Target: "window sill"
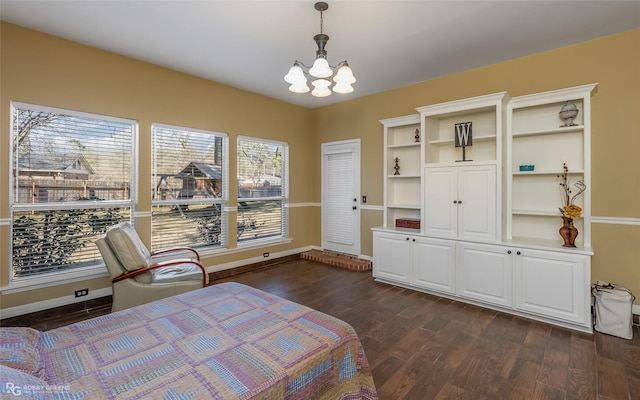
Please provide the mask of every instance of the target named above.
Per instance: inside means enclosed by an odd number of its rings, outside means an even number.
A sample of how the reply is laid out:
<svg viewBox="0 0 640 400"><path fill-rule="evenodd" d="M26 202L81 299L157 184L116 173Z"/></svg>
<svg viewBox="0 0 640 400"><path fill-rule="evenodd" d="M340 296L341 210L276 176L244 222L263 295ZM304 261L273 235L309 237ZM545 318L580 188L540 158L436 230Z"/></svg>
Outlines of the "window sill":
<svg viewBox="0 0 640 400"><path fill-rule="evenodd" d="M0 294L4 295L8 295L21 292L40 289L46 287L56 286L81 281L105 277L109 276L105 266L99 265L92 267L84 268L80 270L74 270L66 272L57 272L35 277L30 277L20 278L11 282L6 286L0 288Z"/></svg>
<svg viewBox="0 0 640 400"><path fill-rule="evenodd" d="M294 240L291 238L280 237L275 239L263 239L253 240L249 243L241 242L237 244L237 250L242 251L256 248L260 248L268 246L291 243Z"/></svg>

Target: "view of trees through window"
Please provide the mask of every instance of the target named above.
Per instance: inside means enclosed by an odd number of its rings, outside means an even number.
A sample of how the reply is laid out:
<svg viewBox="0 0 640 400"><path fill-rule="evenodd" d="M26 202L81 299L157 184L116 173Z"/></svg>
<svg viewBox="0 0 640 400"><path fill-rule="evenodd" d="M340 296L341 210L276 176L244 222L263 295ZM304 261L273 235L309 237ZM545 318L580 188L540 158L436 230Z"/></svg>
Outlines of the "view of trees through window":
<svg viewBox="0 0 640 400"><path fill-rule="evenodd" d="M13 102L12 107L12 150L11 225L12 279L102 265L101 256L94 243L111 225L131 220L137 201L136 148L137 123L131 120ZM152 144L151 209L152 249L179 245L197 247L224 247L228 241L229 223L236 224L236 239L239 244L258 240L279 238L287 235L287 175L288 145L283 143L239 136L237 144L237 175L233 180L228 177L228 137L222 133L154 124L151 133ZM229 220L228 209L229 184L237 185L237 218Z"/></svg>
<svg viewBox="0 0 640 400"><path fill-rule="evenodd" d="M245 242L253 240L286 236L287 216L285 207L287 191L286 184L286 170L288 146L284 143L271 142L253 138L239 137L237 147L238 197L238 215L237 230L238 242Z"/></svg>
<svg viewBox="0 0 640 400"><path fill-rule="evenodd" d="M130 219L132 204L132 172L134 122L126 120L15 103L12 109L12 192L11 200L12 226L12 277L31 276L56 271L95 265L100 261L99 253L92 242L112 224Z"/></svg>
<svg viewBox="0 0 640 400"><path fill-rule="evenodd" d="M227 199L227 166L225 158L226 134L155 124L152 128L153 156L152 185L152 248L157 249L177 245L196 247L213 246L223 246L226 242L225 228L227 215L223 212Z"/></svg>

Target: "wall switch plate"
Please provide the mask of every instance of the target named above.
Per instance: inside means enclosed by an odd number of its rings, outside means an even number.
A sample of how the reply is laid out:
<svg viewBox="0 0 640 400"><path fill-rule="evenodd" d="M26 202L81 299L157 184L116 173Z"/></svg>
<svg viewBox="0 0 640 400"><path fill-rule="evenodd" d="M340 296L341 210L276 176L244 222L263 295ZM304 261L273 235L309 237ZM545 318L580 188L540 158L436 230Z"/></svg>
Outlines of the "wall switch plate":
<svg viewBox="0 0 640 400"><path fill-rule="evenodd" d="M364 196L363 194L362 199L362 203L365 204L366 204L367 200L367 196Z"/></svg>

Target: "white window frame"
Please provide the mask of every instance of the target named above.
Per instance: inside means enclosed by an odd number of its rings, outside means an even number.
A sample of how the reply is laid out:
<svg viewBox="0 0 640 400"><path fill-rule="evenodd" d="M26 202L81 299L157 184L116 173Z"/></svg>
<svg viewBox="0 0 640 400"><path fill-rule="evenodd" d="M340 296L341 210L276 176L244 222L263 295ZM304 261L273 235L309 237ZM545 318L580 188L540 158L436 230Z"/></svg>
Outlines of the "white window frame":
<svg viewBox="0 0 640 400"><path fill-rule="evenodd" d="M9 174L17 166L17 162L14 158L15 149L13 144L14 120L13 115L16 108L24 108L42 112L62 114L82 118L100 119L113 122L128 124L132 126L131 144L130 196L128 200L108 200L97 203L93 201L83 201L37 204L30 205L16 202L13 177L9 178L9 211L10 215L8 222L10 228L7 259L9 281L7 286L0 288L0 294L10 294L30 290L108 276L108 272L102 260L97 260L95 265L70 269L66 271L59 271L15 278L13 274L12 249L14 212L45 210L103 209L108 208L129 208L131 222L135 220L138 197L137 169L138 163L138 122L134 120L106 115L12 101L10 105L10 133L12 146L9 157Z"/></svg>
<svg viewBox="0 0 640 400"><path fill-rule="evenodd" d="M263 201L278 200L282 202L281 219L281 235L270 237L253 239L249 239L237 242L238 249L248 249L254 247L263 247L267 245L277 244L291 242L289 235L289 144L286 142L239 135L237 139L237 144L236 151L238 150L240 141L250 141L267 144L282 146L283 151L282 156L282 172L281 183L282 187L280 196L251 198L240 197L240 192L237 199L238 204L245 201ZM239 161L236 155L236 171L239 171L238 165ZM239 217L240 211L235 214Z"/></svg>
<svg viewBox="0 0 640 400"><path fill-rule="evenodd" d="M206 255L226 249L228 245L228 241L229 209L228 205L229 197L229 139L227 134L222 132L158 123L153 123L151 127L151 140L152 152L154 148L154 135L153 133L155 128L191 132L207 135L222 137L222 195L221 199L213 202L221 204L221 225L222 239L220 245L202 246L194 246L188 243L174 243L178 246L184 246L197 247L201 255ZM176 206L193 204L198 205L211 202L200 199L184 199L162 200L152 199L152 207L163 206ZM156 166L152 165L152 175ZM152 163L156 159L152 156ZM152 241L152 247L154 247L153 240Z"/></svg>

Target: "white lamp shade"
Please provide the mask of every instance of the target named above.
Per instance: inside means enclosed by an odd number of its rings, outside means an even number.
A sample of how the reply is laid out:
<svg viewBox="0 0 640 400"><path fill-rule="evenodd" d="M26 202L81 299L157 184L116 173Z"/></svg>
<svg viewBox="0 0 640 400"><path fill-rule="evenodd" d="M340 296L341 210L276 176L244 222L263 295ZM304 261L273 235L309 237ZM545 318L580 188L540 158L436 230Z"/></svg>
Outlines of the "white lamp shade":
<svg viewBox="0 0 640 400"><path fill-rule="evenodd" d="M352 93L354 90L352 86L348 83L345 83L339 82L333 87L333 91L340 94L345 94Z"/></svg>
<svg viewBox="0 0 640 400"><path fill-rule="evenodd" d="M356 80L349 66L346 65L341 67L338 71L336 75L333 79L336 83L344 83L349 85L356 82Z"/></svg>
<svg viewBox="0 0 640 400"><path fill-rule="evenodd" d="M333 72L328 63L326 59L322 58L317 58L314 63L312 67L309 71L309 74L315 77L319 78L323 78L330 77L333 73Z"/></svg>
<svg viewBox="0 0 640 400"><path fill-rule="evenodd" d="M313 87L314 85L314 89L311 93L313 96L318 97L325 97L330 95L331 93L331 89L330 91L329 87L331 83L332 82L327 79L320 78L313 81L312 82Z"/></svg>
<svg viewBox="0 0 640 400"><path fill-rule="evenodd" d="M290 68L288 74L284 78L285 81L293 85L300 85L304 84L306 86L307 79L304 75L302 68L299 66L295 65Z"/></svg>
<svg viewBox="0 0 640 400"><path fill-rule="evenodd" d="M306 93L310 91L310 89L308 85L305 82L301 84L292 84L289 88L290 91L296 93Z"/></svg>
<svg viewBox="0 0 640 400"><path fill-rule="evenodd" d="M314 88L314 90L310 93L315 97L326 97L330 95L331 94L331 90L329 88L323 87L319 87L321 88Z"/></svg>

